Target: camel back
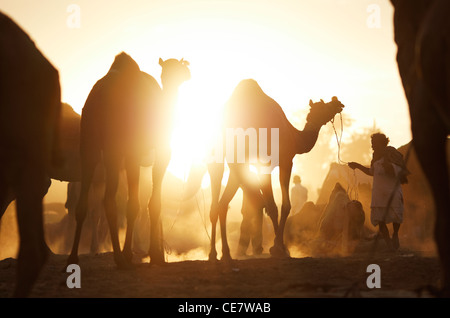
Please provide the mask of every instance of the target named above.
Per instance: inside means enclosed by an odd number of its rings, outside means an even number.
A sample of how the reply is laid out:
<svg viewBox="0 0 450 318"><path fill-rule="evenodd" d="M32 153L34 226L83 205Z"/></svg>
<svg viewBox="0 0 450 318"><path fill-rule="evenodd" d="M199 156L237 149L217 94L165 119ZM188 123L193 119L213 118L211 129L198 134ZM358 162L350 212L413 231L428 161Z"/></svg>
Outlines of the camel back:
<svg viewBox="0 0 450 318"><path fill-rule="evenodd" d="M226 127L240 127L245 129L250 127L261 128L278 128L281 130L285 128L292 128L292 127L281 107L277 102L267 95L264 92L255 80L251 79L241 80L233 92L225 107L225 113L224 115Z"/></svg>
<svg viewBox="0 0 450 318"><path fill-rule="evenodd" d="M34 43L26 33L8 17L0 12L0 144L0 148L7 147L10 156L26 154L37 161L49 166L60 160L58 134L61 106L59 76L58 72L36 47Z"/></svg>

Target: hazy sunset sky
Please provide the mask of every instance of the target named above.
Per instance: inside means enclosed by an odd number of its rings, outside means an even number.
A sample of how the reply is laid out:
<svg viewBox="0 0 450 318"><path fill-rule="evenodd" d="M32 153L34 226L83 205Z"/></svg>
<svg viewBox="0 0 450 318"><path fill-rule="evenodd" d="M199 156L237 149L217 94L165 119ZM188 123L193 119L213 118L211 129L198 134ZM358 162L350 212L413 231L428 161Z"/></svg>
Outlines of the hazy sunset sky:
<svg viewBox="0 0 450 318"><path fill-rule="evenodd" d="M116 54L125 51L135 59L143 70L160 80L159 58L184 58L191 63L192 79L181 89L178 135L188 137L187 130L195 125L195 118L211 116L221 107L239 81L246 78L256 79L265 92L280 104L290 119L297 109L308 109L308 99L329 101L334 94L346 105L342 116L350 116L356 120L352 128L371 127L375 120L378 127L390 137L392 146L398 147L410 141L409 115L395 60L396 48L393 38L393 9L389 0L221 0L69 0L0 0L0 10L9 15L29 34L44 54L60 71L64 102L71 104L77 112L81 111L85 100L94 83L107 72ZM79 20L74 19L77 12L73 9L79 9Z"/></svg>

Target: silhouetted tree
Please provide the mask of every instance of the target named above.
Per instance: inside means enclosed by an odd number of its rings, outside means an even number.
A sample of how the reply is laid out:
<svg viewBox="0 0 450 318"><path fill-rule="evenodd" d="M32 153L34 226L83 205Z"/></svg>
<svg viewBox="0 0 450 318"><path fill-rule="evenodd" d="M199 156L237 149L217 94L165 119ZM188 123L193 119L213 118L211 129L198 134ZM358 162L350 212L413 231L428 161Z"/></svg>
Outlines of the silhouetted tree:
<svg viewBox="0 0 450 318"><path fill-rule="evenodd" d="M341 160L346 161L354 161L359 162L364 165L369 165L372 157L371 140L371 135L379 130L374 122L374 124L371 128L367 127L362 128L360 131L354 131L349 137L342 142L340 152L340 156Z"/></svg>

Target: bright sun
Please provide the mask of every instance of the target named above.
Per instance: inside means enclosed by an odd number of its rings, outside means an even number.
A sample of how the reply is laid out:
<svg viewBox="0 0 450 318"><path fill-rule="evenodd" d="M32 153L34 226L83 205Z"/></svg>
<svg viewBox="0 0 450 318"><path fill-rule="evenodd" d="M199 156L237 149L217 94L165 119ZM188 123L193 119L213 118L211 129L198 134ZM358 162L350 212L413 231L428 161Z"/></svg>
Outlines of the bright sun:
<svg viewBox="0 0 450 318"><path fill-rule="evenodd" d="M190 81L185 83L180 89L178 102L176 106L175 119L175 128L173 132L171 141L172 155L168 170L177 177L185 181L192 164L199 164L204 162L214 136L216 135L221 110L227 97L223 92L219 92L211 85L197 80L194 78Z"/></svg>

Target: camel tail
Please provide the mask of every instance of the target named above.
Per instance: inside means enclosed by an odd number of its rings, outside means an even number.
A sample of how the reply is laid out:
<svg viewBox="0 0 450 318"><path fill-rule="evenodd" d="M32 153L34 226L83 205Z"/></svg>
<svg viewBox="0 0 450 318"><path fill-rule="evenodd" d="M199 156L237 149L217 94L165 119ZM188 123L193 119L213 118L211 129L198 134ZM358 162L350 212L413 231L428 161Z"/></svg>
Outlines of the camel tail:
<svg viewBox="0 0 450 318"><path fill-rule="evenodd" d="M186 183L187 185L184 190L183 196L182 197L182 201L186 201L194 197L196 193L200 190L203 178L207 170L205 165L201 165L197 164L199 165L192 165L189 172L188 178Z"/></svg>

